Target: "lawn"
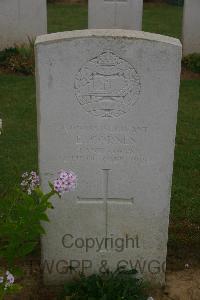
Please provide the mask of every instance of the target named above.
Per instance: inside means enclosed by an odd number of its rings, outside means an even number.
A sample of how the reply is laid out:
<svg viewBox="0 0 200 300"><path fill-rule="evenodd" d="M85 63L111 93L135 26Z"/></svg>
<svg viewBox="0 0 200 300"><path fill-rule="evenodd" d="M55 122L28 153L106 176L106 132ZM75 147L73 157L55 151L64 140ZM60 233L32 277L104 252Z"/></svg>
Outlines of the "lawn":
<svg viewBox="0 0 200 300"><path fill-rule="evenodd" d="M49 4L48 7L48 31L49 33L69 30L73 30L86 29L87 27L87 6L85 5L69 5L63 4L59 3L61 4Z"/></svg>
<svg viewBox="0 0 200 300"><path fill-rule="evenodd" d="M200 210L199 206L200 194L200 141L199 137L200 127L200 80L182 80L181 85L175 156L171 208L171 220L170 239L179 242L182 238L192 249L192 243L198 244L199 235L199 231L193 230L194 226L200 225ZM37 169L37 143L36 118L35 83L33 77L29 77L13 75L0 74L0 105L1 109L0 116L3 120L3 133L0 137L0 165L1 171L0 196L8 196L11 192L13 187L19 183L21 173L27 170L33 170ZM176 37L180 37L181 31L182 8L168 5L160 5L146 4L144 8L144 17L143 30L169 35ZM49 32L87 28L87 7L84 5L78 5L50 4L48 7L48 24ZM185 227L184 236L179 235L179 227L183 233L183 223Z"/></svg>
<svg viewBox="0 0 200 300"><path fill-rule="evenodd" d="M192 222L200 222L200 202L199 204L200 196L200 141L199 137L200 131L200 80L185 80L181 83L179 107L176 142L175 159L174 170L172 194L172 207L171 211L173 216L182 219L186 219Z"/></svg>
<svg viewBox="0 0 200 300"><path fill-rule="evenodd" d="M37 168L37 151L36 118L35 87L34 81L32 77L9 75L0 75L0 97L1 117L3 120L3 132L0 138L0 166L1 170L0 193L4 193L12 190L12 187L17 183L19 183L20 177L23 171L35 169Z"/></svg>
<svg viewBox="0 0 200 300"><path fill-rule="evenodd" d="M149 3L144 5L143 26L143 30L146 31L157 33L174 37L181 39L182 17L183 10L182 7L164 4L153 4Z"/></svg>
<svg viewBox="0 0 200 300"><path fill-rule="evenodd" d="M144 5L143 25L143 30L146 31L158 33L175 37L180 38L181 36L182 9L182 7L175 6L164 4L154 4L150 3ZM76 5L54 4L48 4L48 31L49 33L68 30L72 30L87 29L87 5Z"/></svg>

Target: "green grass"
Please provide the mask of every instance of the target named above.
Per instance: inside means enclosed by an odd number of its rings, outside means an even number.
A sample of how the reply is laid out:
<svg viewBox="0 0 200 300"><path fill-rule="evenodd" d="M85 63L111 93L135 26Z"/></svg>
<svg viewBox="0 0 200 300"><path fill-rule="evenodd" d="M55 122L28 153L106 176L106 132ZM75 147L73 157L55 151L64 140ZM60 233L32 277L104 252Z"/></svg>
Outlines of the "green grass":
<svg viewBox="0 0 200 300"><path fill-rule="evenodd" d="M157 4L149 3L144 5L143 26L143 30L145 31L157 33L174 37L181 39L182 17L183 8L181 7L165 4Z"/></svg>
<svg viewBox="0 0 200 300"><path fill-rule="evenodd" d="M143 26L144 31L154 32L179 38L181 37L182 17L182 7L164 4L155 4L149 3L144 5ZM87 5L82 5L48 4L48 31L49 33L62 31L84 29L87 28Z"/></svg>
<svg viewBox="0 0 200 300"><path fill-rule="evenodd" d="M173 178L172 201L171 210L172 216L181 219L186 219L192 222L200 222L200 97L199 99L200 91L200 80L184 80L181 84L179 109L177 129L176 147L175 154L174 174Z"/></svg>
<svg viewBox="0 0 200 300"><path fill-rule="evenodd" d="M0 117L3 121L3 132L0 138L0 166L1 172L0 191L0 195L7 191L11 191L13 186L19 182L22 172L28 170L37 169L37 145L36 122L35 88L33 77L28 77L12 75L0 75L0 106L1 108Z"/></svg>
<svg viewBox="0 0 200 300"><path fill-rule="evenodd" d="M87 27L87 6L85 5L76 5L56 4L48 4L48 32L50 33L62 31L73 30L86 29Z"/></svg>
<svg viewBox="0 0 200 300"><path fill-rule="evenodd" d="M169 240L169 248L174 255L180 258L189 256L188 251L193 258L193 259L200 262L199 248L200 234L200 162L200 97L200 80L183 80L181 83L179 107L175 153L171 205L171 222Z"/></svg>

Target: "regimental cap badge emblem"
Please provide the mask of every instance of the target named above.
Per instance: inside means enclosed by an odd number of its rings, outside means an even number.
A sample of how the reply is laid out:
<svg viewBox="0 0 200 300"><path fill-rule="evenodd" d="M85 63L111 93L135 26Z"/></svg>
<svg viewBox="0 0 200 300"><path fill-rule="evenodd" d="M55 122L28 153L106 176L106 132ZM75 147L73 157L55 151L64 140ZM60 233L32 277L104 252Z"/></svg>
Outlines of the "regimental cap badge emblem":
<svg viewBox="0 0 200 300"><path fill-rule="evenodd" d="M83 108L85 110L95 116L108 118L113 117L118 117L128 112L138 100L141 88L140 78L134 67L128 62L117 55L110 51L105 51L98 56L88 61L79 71L75 79L75 90L76 98Z"/></svg>

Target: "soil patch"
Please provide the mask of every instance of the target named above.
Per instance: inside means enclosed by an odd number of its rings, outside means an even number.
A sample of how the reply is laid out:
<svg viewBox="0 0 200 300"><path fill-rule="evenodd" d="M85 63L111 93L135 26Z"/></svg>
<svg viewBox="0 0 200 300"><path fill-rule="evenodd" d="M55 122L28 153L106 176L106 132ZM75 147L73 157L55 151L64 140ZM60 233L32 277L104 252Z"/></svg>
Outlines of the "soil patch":
<svg viewBox="0 0 200 300"><path fill-rule="evenodd" d="M154 300L200 300L200 268L195 267L191 267L187 264L184 268L184 270L178 271L172 271L168 270L166 274L166 286L162 288L153 289L149 291L149 296L152 296ZM39 261L33 260L28 261L30 262L25 262L21 267L24 272L24 277L20 280L20 284L24 287L22 291L17 295L13 296L7 296L6 300L57 300L59 295L61 291L61 287L44 286L42 282L42 274L39 265Z"/></svg>
<svg viewBox="0 0 200 300"><path fill-rule="evenodd" d="M182 66L181 79L184 80L189 80L196 79L200 79L200 73L195 73L186 69L183 67Z"/></svg>

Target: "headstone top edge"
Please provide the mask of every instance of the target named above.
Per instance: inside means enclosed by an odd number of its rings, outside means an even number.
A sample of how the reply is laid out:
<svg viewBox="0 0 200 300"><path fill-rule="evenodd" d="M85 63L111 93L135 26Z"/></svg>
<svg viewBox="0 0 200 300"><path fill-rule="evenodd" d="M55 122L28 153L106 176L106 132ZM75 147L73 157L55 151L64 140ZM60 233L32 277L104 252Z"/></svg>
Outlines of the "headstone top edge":
<svg viewBox="0 0 200 300"><path fill-rule="evenodd" d="M182 45L179 39L163 35L152 33L141 31L130 30L114 29L87 29L85 30L79 30L69 31L54 33L43 35L41 35L36 38L35 45L36 47L41 44L47 44L51 43L60 42L66 40L82 38L103 37L115 37L131 39L138 39L159 42L173 45L182 48Z"/></svg>

